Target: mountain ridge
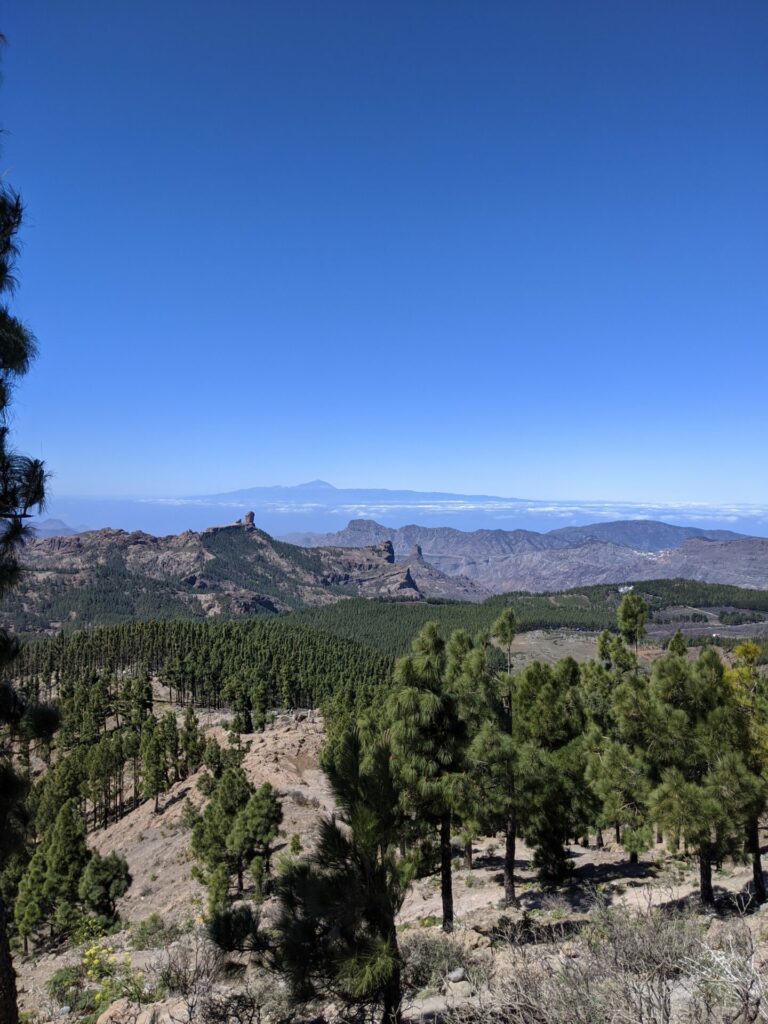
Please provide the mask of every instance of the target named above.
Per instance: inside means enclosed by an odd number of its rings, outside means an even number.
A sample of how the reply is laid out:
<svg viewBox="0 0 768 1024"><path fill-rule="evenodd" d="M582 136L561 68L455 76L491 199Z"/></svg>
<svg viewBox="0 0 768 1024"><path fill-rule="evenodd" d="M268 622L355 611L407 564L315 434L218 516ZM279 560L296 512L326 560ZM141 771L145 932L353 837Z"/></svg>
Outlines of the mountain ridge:
<svg viewBox="0 0 768 1024"><path fill-rule="evenodd" d="M158 538L145 532L108 529L29 540L22 553L23 574L19 586L0 601L0 620L6 627L48 632L67 625L125 621L135 618L211 618L280 612L356 597L419 601L429 598L480 601L489 593L471 581L447 576L416 557L396 562L391 544L386 542L366 548L302 548L277 540L246 521Z"/></svg>
<svg viewBox="0 0 768 1024"><path fill-rule="evenodd" d="M548 532L487 530L464 533L449 527L388 528L371 520L352 520L344 531L322 537L323 545L302 546L272 537L254 525L252 512L242 522L159 537L143 532L111 529L29 540L22 554L23 574L19 587L0 601L0 625L27 632L50 632L61 628L153 618L224 618L277 613L336 602L352 597L417 602L428 600L481 601L490 596L514 591L558 592L582 586L674 578L768 589L768 539L644 521L624 521Z"/></svg>
<svg viewBox="0 0 768 1024"><path fill-rule="evenodd" d="M389 541L398 559L418 544L426 561L448 575L462 575L494 593L515 590L560 590L583 585L680 576L705 582L727 583L756 588L768 586L768 539L745 536L731 531L676 526L656 521L628 520L557 529L544 533L522 530L481 530L465 532L449 527L432 528L415 525L391 529L372 520L351 520L345 529L332 535L292 534L291 541L311 548L316 543L333 543L348 547Z"/></svg>

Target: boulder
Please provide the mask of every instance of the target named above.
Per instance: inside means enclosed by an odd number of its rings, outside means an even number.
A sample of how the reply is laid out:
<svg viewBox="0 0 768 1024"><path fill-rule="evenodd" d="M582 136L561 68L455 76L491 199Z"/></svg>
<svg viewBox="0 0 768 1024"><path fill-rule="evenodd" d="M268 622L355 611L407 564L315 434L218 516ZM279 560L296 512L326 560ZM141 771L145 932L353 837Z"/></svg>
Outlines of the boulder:
<svg viewBox="0 0 768 1024"><path fill-rule="evenodd" d="M464 980L457 982L446 982L445 991L446 996L452 999L466 999L471 998L473 991L472 987L469 981Z"/></svg>

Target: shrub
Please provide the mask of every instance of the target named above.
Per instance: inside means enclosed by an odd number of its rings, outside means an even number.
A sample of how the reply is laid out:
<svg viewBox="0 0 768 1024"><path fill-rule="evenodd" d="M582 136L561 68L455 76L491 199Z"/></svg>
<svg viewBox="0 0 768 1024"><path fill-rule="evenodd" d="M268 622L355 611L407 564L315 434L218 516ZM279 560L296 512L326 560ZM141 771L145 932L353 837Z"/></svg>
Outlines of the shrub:
<svg viewBox="0 0 768 1024"><path fill-rule="evenodd" d="M287 1001L285 990L270 977L262 974L254 981L248 981L241 991L213 994L202 1001L199 1013L201 1024L261 1024L266 1020L273 1024L295 1019L295 1008L290 1007Z"/></svg>
<svg viewBox="0 0 768 1024"><path fill-rule="evenodd" d="M160 963L155 965L155 970L158 986L168 994L177 994L186 998L193 997L197 999L209 993L212 985L221 974L223 967L223 956L220 950L201 934L197 933L187 939L173 944L167 948Z"/></svg>
<svg viewBox="0 0 768 1024"><path fill-rule="evenodd" d="M401 940L400 946L404 964L403 977L404 989L415 992L425 989L438 989L449 972L460 967L466 967L467 957L465 950L455 941L441 933L431 934L412 932Z"/></svg>
<svg viewBox="0 0 768 1024"><path fill-rule="evenodd" d="M50 997L61 1005L69 1005L74 1008L78 1002L83 990L85 974L81 965L62 967L56 971L48 982L46 988Z"/></svg>
<svg viewBox="0 0 768 1024"><path fill-rule="evenodd" d="M130 940L133 950L145 950L168 945L178 939L182 932L181 928L174 924L166 925L160 915L154 913L133 927Z"/></svg>

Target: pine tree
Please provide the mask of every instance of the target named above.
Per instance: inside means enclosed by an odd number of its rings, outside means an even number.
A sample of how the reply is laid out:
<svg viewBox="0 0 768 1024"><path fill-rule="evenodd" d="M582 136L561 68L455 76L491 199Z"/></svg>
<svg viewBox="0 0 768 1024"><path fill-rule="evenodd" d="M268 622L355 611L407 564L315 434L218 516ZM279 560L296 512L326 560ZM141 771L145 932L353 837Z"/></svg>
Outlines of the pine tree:
<svg viewBox="0 0 768 1024"><path fill-rule="evenodd" d="M457 701L447 686L445 644L435 623L428 623L414 640L411 654L397 662L394 688L387 702L385 716L388 726L388 738L403 806L416 820L439 828L443 930L451 931L453 926L452 863L451 828L454 812L460 804L465 783L467 732L465 724L459 716Z"/></svg>
<svg viewBox="0 0 768 1024"><path fill-rule="evenodd" d="M507 673L511 675L512 669L512 647L517 631L517 623L514 611L511 607L504 610L494 623L491 630L492 635L506 651L507 661Z"/></svg>
<svg viewBox="0 0 768 1024"><path fill-rule="evenodd" d="M250 798L245 806L236 815L226 839L226 850L235 858L238 881L238 893L242 893L243 865L257 858L259 863L255 870L262 880L268 878L270 869L271 845L278 835L283 816L282 808L276 792L269 783L264 783Z"/></svg>
<svg viewBox="0 0 768 1024"><path fill-rule="evenodd" d="M24 943L25 953L28 949L29 940L39 932L49 915L50 909L43 894L46 872L46 854L45 845L41 844L34 853L20 881L14 909L15 922Z"/></svg>
<svg viewBox="0 0 768 1024"><path fill-rule="evenodd" d="M668 653L683 657L687 654L687 646L680 630L678 628L672 637L671 637L667 646Z"/></svg>
<svg viewBox="0 0 768 1024"><path fill-rule="evenodd" d="M148 799L154 799L154 810L156 814L159 810L159 797L167 788L167 778L164 743L159 729L156 723L153 728L151 727L142 735L141 746L142 776L142 789L144 797Z"/></svg>
<svg viewBox="0 0 768 1024"><path fill-rule="evenodd" d="M514 731L517 748L518 805L522 815L522 829L527 842L535 848L533 861L544 884L561 884L572 868L565 849L569 836L579 835L595 814L584 777L584 714L581 696L579 667L573 659L565 658L553 668L537 662L530 665L517 679L514 697Z"/></svg>
<svg viewBox="0 0 768 1024"><path fill-rule="evenodd" d="M96 851L92 856L79 880L78 889L79 899L94 912L109 919L115 918L115 901L126 893L131 883L131 877L126 859L114 851L104 858Z"/></svg>
<svg viewBox="0 0 768 1024"><path fill-rule="evenodd" d="M235 824L239 816L246 808L253 794L253 789L241 767L227 767L217 782L214 778L209 802L202 815L197 818L193 827L191 848L194 856L207 867L207 875L203 878L209 886L214 885L219 895L222 885L222 871L226 878L225 897L228 890L230 876L236 874L238 894L243 892L243 874L246 862L257 852L253 833L247 828L250 818L243 818L235 834ZM214 902L220 911L221 896L217 895Z"/></svg>
<svg viewBox="0 0 768 1024"><path fill-rule="evenodd" d="M202 762L205 741L200 731L198 721L193 708L190 704L185 712L182 728L180 733L179 744L182 762L182 777L186 777L197 770Z"/></svg>
<svg viewBox="0 0 768 1024"><path fill-rule="evenodd" d="M398 1024L402 1019L402 960L397 940L396 919L413 873L409 859L396 856L396 839L399 816L396 810L395 783L391 775L388 746L377 739L365 743L355 729L338 738L332 756L324 760L339 808L338 819L324 819L320 824L318 844L311 856L288 864L277 882L279 913L274 929L278 939L277 964L290 983L296 998L304 1000L319 994L329 994L351 1006L381 1006L383 1024Z"/></svg>
<svg viewBox="0 0 768 1024"><path fill-rule="evenodd" d="M46 871L43 886L43 897L52 910L51 928L57 934L66 934L70 927L75 907L78 901L78 890L80 879L90 857L85 838L85 826L76 801L70 799L62 807L52 828L45 852Z"/></svg>
<svg viewBox="0 0 768 1024"><path fill-rule="evenodd" d="M738 745L747 766L754 778L754 799L749 811L746 829L747 848L752 861L754 898L759 903L766 903L767 896L762 864L759 831L759 824L768 803L768 786L765 777L768 766L768 682L759 670L758 663L761 652L758 645L750 641L743 641L734 650L735 664L728 677L738 709L739 734Z"/></svg>
<svg viewBox="0 0 768 1024"><path fill-rule="evenodd" d="M173 783L179 780L180 739L175 714L168 711L159 722L159 737L163 750L164 773L166 789L170 783L169 772L173 772Z"/></svg>
<svg viewBox="0 0 768 1024"><path fill-rule="evenodd" d="M698 858L700 873L700 899L705 905L713 903L712 865L729 855L736 856L743 847L744 830L764 790L764 784L748 769L740 739L740 712L719 656L712 648L706 648L692 666L676 655L666 655L654 663L650 684L653 718L648 731L648 750L660 781L649 796L652 815L675 845L681 837Z"/></svg>
<svg viewBox="0 0 768 1024"><path fill-rule="evenodd" d="M8 590L19 578L17 553L27 531L26 523L31 510L42 507L45 495L45 471L41 461L23 456L12 449L7 423L11 398L15 384L28 370L36 352L35 340L29 329L0 301L0 594ZM0 686L0 873L5 869L25 838L24 804L28 783L18 776L13 766L13 744L16 737L23 735L29 738L50 736L56 724L55 715L40 715L7 684ZM10 295L16 284L14 273L18 250L18 235L23 219L23 207L20 196L4 185L0 190L0 297ZM15 978L8 940L5 899L0 891L0 1024L18 1024L18 1015ZM7 665L18 653L18 644L3 631L0 635L0 667ZM0 47L6 41L0 35Z"/></svg>
<svg viewBox="0 0 768 1024"><path fill-rule="evenodd" d="M618 610L618 625L620 633L627 643L634 645L636 656L639 643L645 635L645 625L647 618L647 607L641 596L634 592L628 592L623 598Z"/></svg>

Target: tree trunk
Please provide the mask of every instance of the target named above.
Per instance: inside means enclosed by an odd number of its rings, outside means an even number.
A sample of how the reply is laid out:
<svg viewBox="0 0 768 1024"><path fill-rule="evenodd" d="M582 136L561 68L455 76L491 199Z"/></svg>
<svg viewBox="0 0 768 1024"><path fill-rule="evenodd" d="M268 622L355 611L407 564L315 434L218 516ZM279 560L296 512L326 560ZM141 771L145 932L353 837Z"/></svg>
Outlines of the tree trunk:
<svg viewBox="0 0 768 1024"><path fill-rule="evenodd" d="M402 1024L402 991L400 966L397 962L385 986L382 999L383 1005L382 1024Z"/></svg>
<svg viewBox="0 0 768 1024"><path fill-rule="evenodd" d="M441 883L443 922L442 927L444 932L451 932L453 928L454 913L453 908L452 879L451 832L451 817L448 813L441 819L440 826Z"/></svg>
<svg viewBox="0 0 768 1024"><path fill-rule="evenodd" d="M660 845L661 844L663 843L663 833L659 830L657 828L656 837L656 843Z"/></svg>
<svg viewBox="0 0 768 1024"><path fill-rule="evenodd" d="M748 845L751 853L753 874L754 894L756 901L761 904L766 902L767 896L762 864L759 837L759 825L757 817L750 819L748 826Z"/></svg>
<svg viewBox="0 0 768 1024"><path fill-rule="evenodd" d="M517 906L518 902L516 894L514 873L515 869L516 835L516 816L513 811L508 817L506 822L505 837L504 882L505 906Z"/></svg>
<svg viewBox="0 0 768 1024"><path fill-rule="evenodd" d="M240 898L243 892L243 866L242 861L238 859L237 866L237 893Z"/></svg>
<svg viewBox="0 0 768 1024"><path fill-rule="evenodd" d="M464 865L466 869L471 871L473 867L473 853L472 842L470 838L465 844L464 851Z"/></svg>
<svg viewBox="0 0 768 1024"><path fill-rule="evenodd" d="M17 1001L16 978L12 962L8 937L4 903L0 895L0 1024L18 1024L19 1020Z"/></svg>
<svg viewBox="0 0 768 1024"><path fill-rule="evenodd" d="M604 841L602 831L599 827L596 834L596 845L597 849L604 849Z"/></svg>
<svg viewBox="0 0 768 1024"><path fill-rule="evenodd" d="M621 837L620 824L616 822L615 827L615 841L617 845L621 845Z"/></svg>
<svg viewBox="0 0 768 1024"><path fill-rule="evenodd" d="M585 834L581 840L581 846L585 849L589 849L589 835Z"/></svg>
<svg viewBox="0 0 768 1024"><path fill-rule="evenodd" d="M712 882L712 865L708 851L701 851L699 855L700 885L700 898L703 905L708 906L714 905L714 894Z"/></svg>
<svg viewBox="0 0 768 1024"><path fill-rule="evenodd" d="M638 855L637 851L631 851L629 857L629 864L638 864Z"/></svg>

